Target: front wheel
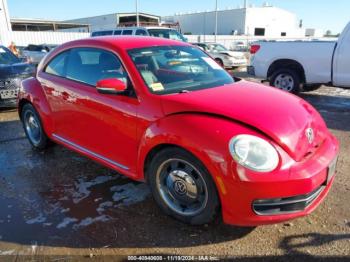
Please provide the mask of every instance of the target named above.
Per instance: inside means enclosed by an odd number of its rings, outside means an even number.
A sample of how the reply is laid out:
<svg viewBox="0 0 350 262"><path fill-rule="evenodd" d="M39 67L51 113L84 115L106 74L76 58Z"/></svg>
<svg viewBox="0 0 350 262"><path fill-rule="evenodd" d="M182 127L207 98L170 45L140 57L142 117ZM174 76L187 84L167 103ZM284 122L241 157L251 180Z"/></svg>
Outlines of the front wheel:
<svg viewBox="0 0 350 262"><path fill-rule="evenodd" d="M167 214L183 222L194 225L199 225L212 222L216 216L219 206L219 201L215 185L210 175L202 163L191 154L181 149L175 148L169 148L159 152L151 161L147 176L149 180L150 186L155 200L162 210Z"/></svg>
<svg viewBox="0 0 350 262"><path fill-rule="evenodd" d="M299 75L295 70L282 68L278 70L273 73L270 79L270 86L272 86L291 93L298 94L300 91L301 79Z"/></svg>
<svg viewBox="0 0 350 262"><path fill-rule="evenodd" d="M27 103L23 107L21 114L21 118L25 133L28 139L32 145L35 149L42 150L48 147L50 141L49 140L43 129L41 120L39 115L35 109L31 104Z"/></svg>

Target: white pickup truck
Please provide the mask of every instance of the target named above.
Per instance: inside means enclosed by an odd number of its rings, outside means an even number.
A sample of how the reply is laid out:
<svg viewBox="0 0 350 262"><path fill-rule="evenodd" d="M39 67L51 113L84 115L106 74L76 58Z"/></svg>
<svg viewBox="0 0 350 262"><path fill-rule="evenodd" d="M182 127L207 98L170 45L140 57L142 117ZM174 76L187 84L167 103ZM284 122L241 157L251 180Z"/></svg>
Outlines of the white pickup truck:
<svg viewBox="0 0 350 262"><path fill-rule="evenodd" d="M320 86L321 84L332 85L342 87L350 87L350 22L345 28L337 41L300 41L278 42L259 42L251 46L251 66L248 67L248 73L269 81L270 85L294 93L301 91L303 87L312 86Z"/></svg>

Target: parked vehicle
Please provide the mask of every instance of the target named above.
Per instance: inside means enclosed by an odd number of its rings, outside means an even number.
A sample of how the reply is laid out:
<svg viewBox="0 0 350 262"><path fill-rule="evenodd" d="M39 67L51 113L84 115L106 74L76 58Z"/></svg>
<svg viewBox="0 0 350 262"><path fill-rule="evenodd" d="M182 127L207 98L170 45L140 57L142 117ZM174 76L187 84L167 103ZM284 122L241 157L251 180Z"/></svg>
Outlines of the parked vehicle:
<svg viewBox="0 0 350 262"><path fill-rule="evenodd" d="M21 81L26 78L32 76L34 73L34 67L24 62L13 54L10 50L3 46L0 46L0 107L16 107L16 101Z"/></svg>
<svg viewBox="0 0 350 262"><path fill-rule="evenodd" d="M21 56L27 59L27 61L28 61L33 64L38 65L40 62L47 54L50 50L49 46L45 45L28 45L28 46L24 48L21 52L22 52Z"/></svg>
<svg viewBox="0 0 350 262"><path fill-rule="evenodd" d="M202 224L211 222L221 211L225 222L229 224L252 226L279 222L306 215L313 211L327 195L334 180L336 162L339 146L335 137L330 133L318 112L304 100L279 90L233 78L209 56L198 48L186 43L164 39L144 37L103 37L75 41L62 45L49 54L39 66L36 77L23 81L19 97L18 110L27 136L34 148L43 149L49 145L49 140L63 145L135 180L144 181L149 184L155 200L165 213L188 224Z"/></svg>
<svg viewBox="0 0 350 262"><path fill-rule="evenodd" d="M249 48L247 44L247 41L237 41L232 43L232 49L230 50L245 52L249 52Z"/></svg>
<svg viewBox="0 0 350 262"><path fill-rule="evenodd" d="M177 30L169 28L163 27L121 27L111 30L96 31L91 34L92 37L102 36L113 35L119 36L124 35L145 36L150 36L164 38L181 41L186 42L187 42L187 39L180 33Z"/></svg>
<svg viewBox="0 0 350 262"><path fill-rule="evenodd" d="M251 66L248 70L249 73L268 80L272 86L294 93L300 92L303 86L318 86L322 84L344 87L350 87L350 22L340 36L337 42L331 41L312 41L266 42L261 42L251 46L251 52L253 55L251 62Z"/></svg>
<svg viewBox="0 0 350 262"><path fill-rule="evenodd" d="M237 52L228 50L226 47L220 44L212 43L194 43L192 44L198 46L201 48L212 56L217 63L223 67L228 68L232 68L236 67L247 66L247 60L243 52Z"/></svg>

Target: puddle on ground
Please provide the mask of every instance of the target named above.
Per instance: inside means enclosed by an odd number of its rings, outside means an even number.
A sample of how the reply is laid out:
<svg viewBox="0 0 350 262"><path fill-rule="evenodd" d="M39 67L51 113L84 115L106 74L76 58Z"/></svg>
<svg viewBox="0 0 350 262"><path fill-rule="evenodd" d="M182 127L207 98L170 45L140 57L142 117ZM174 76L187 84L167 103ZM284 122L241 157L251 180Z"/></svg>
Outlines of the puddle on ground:
<svg viewBox="0 0 350 262"><path fill-rule="evenodd" d="M19 239L26 241L26 237L34 237L38 239L46 239L48 234L52 237L59 237L59 232L78 231L95 224L114 220L119 210L132 209L132 205L142 202L149 196L150 192L147 185L135 182L111 170L103 168L92 161L60 147L55 147L44 154L32 151L26 141L16 141L16 148L12 148L6 143L0 143L0 240Z"/></svg>
<svg viewBox="0 0 350 262"><path fill-rule="evenodd" d="M6 197L1 193L0 201L1 205L0 214L0 240L10 238L9 234L16 232L23 234L31 235L44 229L49 229L51 233L62 230L70 230L77 231L92 224L102 222L106 222L114 219L116 209L123 208L142 202L151 194L146 184L137 183L117 175L115 176L99 176L92 180L86 180L80 177L74 184L58 186L47 192L38 192L28 195L18 195L18 197Z"/></svg>

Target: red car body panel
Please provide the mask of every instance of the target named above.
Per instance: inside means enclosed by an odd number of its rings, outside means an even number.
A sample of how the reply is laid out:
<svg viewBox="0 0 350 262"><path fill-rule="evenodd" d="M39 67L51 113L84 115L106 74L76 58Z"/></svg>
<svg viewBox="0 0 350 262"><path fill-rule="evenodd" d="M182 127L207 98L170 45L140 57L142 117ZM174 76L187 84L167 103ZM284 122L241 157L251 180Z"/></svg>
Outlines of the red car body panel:
<svg viewBox="0 0 350 262"><path fill-rule="evenodd" d="M150 92L128 54L126 50L143 47L169 45L188 45L185 43L157 38L137 37L103 37L76 41L62 45L47 56L39 66L37 77L24 81L19 96L19 111L23 102L30 101L39 113L47 134L51 139L91 158L136 180L145 180L145 166L149 153L162 146L173 145L181 147L195 155L205 166L213 178L219 193L224 221L229 224L242 225L258 225L278 222L302 216L311 212L319 205L330 189L333 180L326 184L328 167L338 154L339 146L334 136L330 133L318 112L310 105L300 98L272 88L243 81L239 81L233 84L184 94L156 95ZM46 64L59 53L74 47L92 47L104 49L112 52L120 58L135 88L136 98L114 95L104 95L92 88L87 89L84 84L48 74L42 71ZM248 134L260 137L272 143L277 150L280 158L280 164L274 171L264 174L248 170L234 161L229 151L228 144L231 138L241 134ZM261 216L253 212L252 205L253 200L295 196L310 193L323 184L327 185L318 198L304 210L296 213ZM315 139L311 145L305 135L305 130L311 127L315 130Z"/></svg>

